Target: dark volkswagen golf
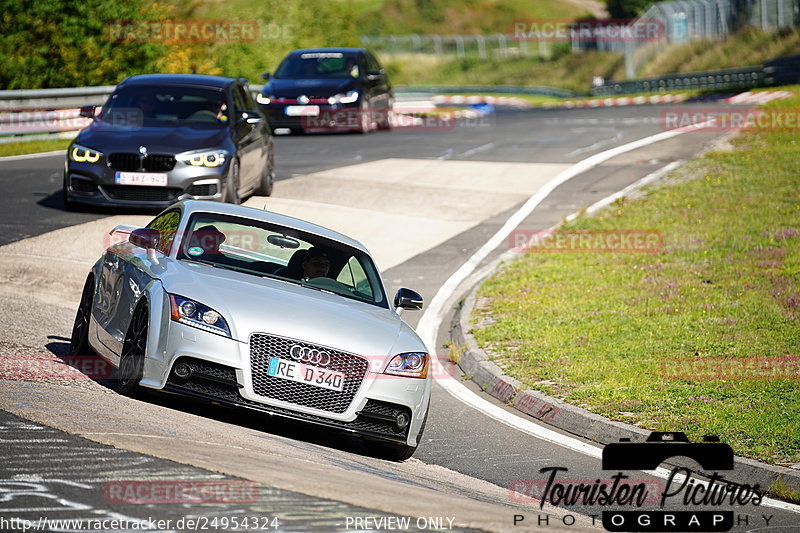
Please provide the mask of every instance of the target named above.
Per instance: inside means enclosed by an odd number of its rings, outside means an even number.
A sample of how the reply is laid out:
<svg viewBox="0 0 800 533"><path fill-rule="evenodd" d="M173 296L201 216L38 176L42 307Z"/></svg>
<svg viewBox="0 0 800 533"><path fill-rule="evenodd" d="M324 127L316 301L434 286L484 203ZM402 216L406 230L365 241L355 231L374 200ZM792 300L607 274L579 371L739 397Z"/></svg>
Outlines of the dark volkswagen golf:
<svg viewBox="0 0 800 533"><path fill-rule="evenodd" d="M367 132L374 129L387 129L391 127L394 94L386 74L375 56L367 49L347 48L295 49L280 64L274 74L266 73L262 76L268 81L257 99L272 128L289 128L297 133L307 130L330 131L350 131Z"/></svg>
<svg viewBox="0 0 800 533"><path fill-rule="evenodd" d="M246 80L198 75L155 74L130 77L120 83L98 113L94 106L82 108L80 115L94 119L68 147L64 176L64 200L66 208L74 208L76 204L166 207L179 200L190 199L216 200L236 203L249 194L271 195L274 179L274 158L271 131L250 94Z"/></svg>

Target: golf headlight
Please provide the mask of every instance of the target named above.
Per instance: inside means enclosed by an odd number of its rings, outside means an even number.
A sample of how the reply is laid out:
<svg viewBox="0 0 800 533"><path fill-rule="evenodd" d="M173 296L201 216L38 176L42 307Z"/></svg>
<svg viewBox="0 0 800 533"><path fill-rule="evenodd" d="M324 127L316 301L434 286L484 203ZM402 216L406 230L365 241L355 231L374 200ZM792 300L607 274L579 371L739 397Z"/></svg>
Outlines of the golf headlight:
<svg viewBox="0 0 800 533"><path fill-rule="evenodd" d="M69 155L71 160L77 162L82 162L95 163L99 161L102 156L101 152L76 144L70 149Z"/></svg>
<svg viewBox="0 0 800 533"><path fill-rule="evenodd" d="M333 96L328 99L329 104L347 104L356 102L358 100L359 94L355 89L344 94L338 94Z"/></svg>
<svg viewBox="0 0 800 533"><path fill-rule="evenodd" d="M423 352L411 352L399 354L393 357L389 363L384 373L389 374L408 377L421 378L427 377L428 369L428 354Z"/></svg>
<svg viewBox="0 0 800 533"><path fill-rule="evenodd" d="M224 164L228 155L227 151L221 150L212 150L210 151L203 152L187 155L182 158L183 162L196 167L218 167Z"/></svg>
<svg viewBox="0 0 800 533"><path fill-rule="evenodd" d="M230 337L230 331L226 321L218 312L196 301L177 295L169 295L171 307L171 320L210 332L225 336Z"/></svg>
<svg viewBox="0 0 800 533"><path fill-rule="evenodd" d="M268 97L259 93L256 97L256 101L257 103L266 105L270 103L271 101L270 97Z"/></svg>

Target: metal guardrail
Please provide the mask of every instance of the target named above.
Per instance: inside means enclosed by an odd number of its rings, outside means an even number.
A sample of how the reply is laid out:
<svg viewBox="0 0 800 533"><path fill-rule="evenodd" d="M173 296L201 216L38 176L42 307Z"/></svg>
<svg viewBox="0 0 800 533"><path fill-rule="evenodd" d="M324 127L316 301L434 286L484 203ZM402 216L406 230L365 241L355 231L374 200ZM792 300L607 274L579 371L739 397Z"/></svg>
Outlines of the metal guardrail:
<svg viewBox="0 0 800 533"><path fill-rule="evenodd" d="M68 137L89 124L91 120L79 116L79 107L86 105L100 105L113 91L115 86L86 87L0 91L0 144L25 140L51 139ZM674 74L659 77L622 81L610 81L592 89L592 96L602 96L695 89L709 90L747 89L757 87L800 83L800 54L776 58L754 67ZM500 86L471 85L467 86L401 86L396 89L397 102L416 102L435 93L471 93L531 94L567 98L579 97L575 92L549 87ZM251 85L250 89L255 94L261 91L263 85Z"/></svg>
<svg viewBox="0 0 800 533"><path fill-rule="evenodd" d="M405 92L424 92L444 94L453 93L467 93L469 92L484 93L521 94L550 96L562 98L573 98L580 95L570 90L548 87L499 85L495 86L487 85L474 85L458 86L443 85L439 86L401 86L396 88L396 92L400 93Z"/></svg>
<svg viewBox="0 0 800 533"><path fill-rule="evenodd" d="M717 90L746 89L800 83L800 54L775 58L765 62L760 66L671 74L664 76L621 81L608 81L601 85L592 88L592 95L600 96L683 90Z"/></svg>
<svg viewBox="0 0 800 533"><path fill-rule="evenodd" d="M592 95L599 96L628 94L682 90L711 90L748 89L765 85L765 75L763 66L754 67L692 72L656 77L622 81L610 81L592 89Z"/></svg>
<svg viewBox="0 0 800 533"><path fill-rule="evenodd" d="M101 105L113 91L116 86L87 87L0 91L0 144L25 140L40 140L69 138L92 121L79 115L80 107L87 105ZM396 103L403 103L407 106L413 104L420 108L426 105L434 106L430 101L431 93L478 92L512 93L525 94L539 94L560 97L575 97L575 92L546 87L482 86L442 86L440 87L399 87L396 91ZM263 85L251 85L250 89L255 94L261 91Z"/></svg>
<svg viewBox="0 0 800 533"><path fill-rule="evenodd" d="M113 91L116 85L104 86L63 88L14 90L0 91L0 145L23 140L46 140L72 137L75 133L89 124L92 120L79 116L80 107L88 105L101 105ZM263 85L253 85L249 87L254 94L261 91Z"/></svg>

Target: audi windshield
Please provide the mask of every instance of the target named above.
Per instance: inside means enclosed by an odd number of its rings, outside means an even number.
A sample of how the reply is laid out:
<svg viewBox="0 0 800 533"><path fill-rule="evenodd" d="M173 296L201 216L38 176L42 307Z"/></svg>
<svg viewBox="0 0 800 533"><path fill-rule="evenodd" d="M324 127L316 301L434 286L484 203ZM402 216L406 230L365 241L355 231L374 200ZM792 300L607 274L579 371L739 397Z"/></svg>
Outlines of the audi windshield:
<svg viewBox="0 0 800 533"><path fill-rule="evenodd" d="M180 260L204 264L217 268L231 270L250 275L276 279L386 308L388 304L377 269L368 254L346 244L290 228L235 216L211 213L200 213L191 217L176 256Z"/></svg>

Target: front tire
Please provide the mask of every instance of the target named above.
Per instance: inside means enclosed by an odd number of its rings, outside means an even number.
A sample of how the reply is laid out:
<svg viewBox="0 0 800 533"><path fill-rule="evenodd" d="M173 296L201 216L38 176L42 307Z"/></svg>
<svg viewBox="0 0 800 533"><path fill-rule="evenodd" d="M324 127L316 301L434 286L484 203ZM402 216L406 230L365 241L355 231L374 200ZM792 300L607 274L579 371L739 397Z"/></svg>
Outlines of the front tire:
<svg viewBox="0 0 800 533"><path fill-rule="evenodd" d="M239 195L239 164L238 160L234 160L231 165L227 179L225 201L230 204L239 205L241 202L241 198Z"/></svg>
<svg viewBox="0 0 800 533"><path fill-rule="evenodd" d="M117 388L118 392L126 396L135 397L141 392L140 382L143 376L143 368L147 345L147 339L149 327L149 314L146 302L142 302L136 308L123 344L118 373L118 383Z"/></svg>
<svg viewBox="0 0 800 533"><path fill-rule="evenodd" d="M274 155L271 153L263 169L260 183L258 188L256 189L255 194L265 196L270 196L273 191L275 178L274 161Z"/></svg>
<svg viewBox="0 0 800 533"><path fill-rule="evenodd" d="M88 340L89 324L93 302L94 284L94 276L90 274L87 278L83 288L81 298L74 322L70 342L69 355L73 356L80 355L90 355L94 353L89 344Z"/></svg>
<svg viewBox="0 0 800 533"><path fill-rule="evenodd" d="M371 131L372 127L372 123L371 110L365 100L359 107L359 119L358 123L357 132L361 134L367 134Z"/></svg>

